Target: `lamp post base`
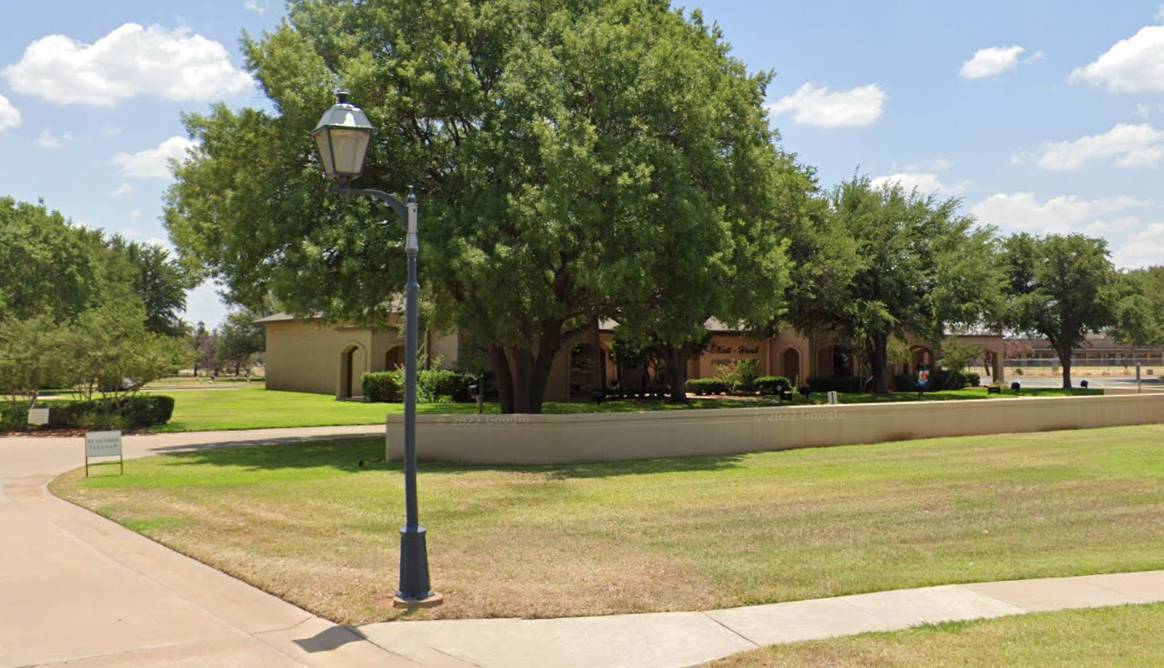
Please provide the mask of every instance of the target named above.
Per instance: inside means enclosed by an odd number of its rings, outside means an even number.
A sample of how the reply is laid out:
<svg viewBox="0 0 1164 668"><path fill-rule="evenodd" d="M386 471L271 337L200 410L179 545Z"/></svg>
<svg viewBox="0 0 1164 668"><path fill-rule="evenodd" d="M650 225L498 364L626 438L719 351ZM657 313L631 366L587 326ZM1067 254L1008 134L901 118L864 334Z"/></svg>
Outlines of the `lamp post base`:
<svg viewBox="0 0 1164 668"><path fill-rule="evenodd" d="M426 542L426 530L422 527L413 525L403 527L400 531L400 572L399 587L395 595L394 604L404 607L430 607L441 604L441 597L431 591L428 569Z"/></svg>
<svg viewBox="0 0 1164 668"><path fill-rule="evenodd" d="M438 593L430 592L427 598L419 599L415 599L403 598L397 594L393 599L392 604L394 608L405 608L409 609L420 608L430 608L437 607L443 604L443 596Z"/></svg>

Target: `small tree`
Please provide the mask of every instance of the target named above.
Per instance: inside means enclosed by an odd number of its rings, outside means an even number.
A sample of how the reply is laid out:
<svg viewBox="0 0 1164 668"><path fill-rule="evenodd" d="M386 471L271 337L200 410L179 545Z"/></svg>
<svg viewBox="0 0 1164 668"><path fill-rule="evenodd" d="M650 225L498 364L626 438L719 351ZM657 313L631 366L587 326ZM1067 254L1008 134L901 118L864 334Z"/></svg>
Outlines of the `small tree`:
<svg viewBox="0 0 1164 668"><path fill-rule="evenodd" d="M0 391L8 396L14 407L24 401L29 408L34 406L42 390L71 386L74 381L68 358L63 352L67 331L59 326L48 315L40 315L31 318L21 319L12 318L0 321Z"/></svg>
<svg viewBox="0 0 1164 668"><path fill-rule="evenodd" d="M971 345L962 345L955 339L949 338L942 345L940 358L937 360L938 364L949 372L951 376L962 373L982 356L983 351L982 347Z"/></svg>
<svg viewBox="0 0 1164 668"><path fill-rule="evenodd" d="M183 339L149 332L146 326L146 312L140 301L135 298L107 303L82 314L70 332L68 342L65 346L78 392L86 398L92 398L98 392L104 395L115 395L126 392L133 392L151 381L173 374L190 362L190 354Z"/></svg>
<svg viewBox="0 0 1164 668"><path fill-rule="evenodd" d="M1012 329L1044 336L1056 352L1062 371L1062 388L1072 388L1071 369L1073 351L1084 343L1089 333L1098 333L1115 323L1114 298L1117 290L1115 270L1110 260L1106 241L1078 234L1038 237L1018 233L1004 242L1004 263L1008 276L1007 323Z"/></svg>
<svg viewBox="0 0 1164 668"><path fill-rule="evenodd" d="M263 326L254 322L259 316L248 309L244 308L231 312L217 332L217 357L221 365L233 367L233 375L240 376L240 370L245 366L249 377L250 366L255 354L265 351L265 339Z"/></svg>

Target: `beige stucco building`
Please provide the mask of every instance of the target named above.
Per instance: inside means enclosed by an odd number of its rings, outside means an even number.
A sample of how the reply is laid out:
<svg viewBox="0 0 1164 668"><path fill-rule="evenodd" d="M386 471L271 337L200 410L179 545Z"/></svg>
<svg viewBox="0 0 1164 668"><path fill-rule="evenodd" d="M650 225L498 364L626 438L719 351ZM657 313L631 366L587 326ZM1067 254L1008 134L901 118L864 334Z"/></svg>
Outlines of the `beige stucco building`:
<svg viewBox="0 0 1164 668"><path fill-rule="evenodd" d="M342 399L360 397L362 373L395 369L404 362L404 343L393 321L383 328L338 325L315 318L277 314L258 320L266 329L267 361L266 371L267 387L272 389L331 394ZM760 375L784 375L797 384L804 384L810 377L864 375L848 348L827 335L805 336L791 330L767 337L756 337L709 319L706 326L712 338L703 352L688 361L688 378L715 377L723 367L732 367L744 359L756 360ZM616 386L637 391L650 383L650 369L620 367L610 355L615 323L606 320L577 335L565 345L552 366L545 394L546 401L565 401L577 396L588 396L595 389ZM986 376L997 382L1003 381L1004 346L1001 335L961 335L956 337L961 344L981 347ZM458 335L427 332L421 338L422 351L430 361L439 358L445 367L454 367L461 353ZM931 365L940 353L936 345L910 339L910 362L894 366L893 373L912 372L920 365Z"/></svg>

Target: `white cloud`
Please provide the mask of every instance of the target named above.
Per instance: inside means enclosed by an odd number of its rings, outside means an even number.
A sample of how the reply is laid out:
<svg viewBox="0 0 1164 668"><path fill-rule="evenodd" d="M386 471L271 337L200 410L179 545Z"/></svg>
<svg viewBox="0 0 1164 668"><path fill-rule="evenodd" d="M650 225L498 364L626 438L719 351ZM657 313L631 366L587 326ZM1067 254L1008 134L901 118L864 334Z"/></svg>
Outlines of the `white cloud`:
<svg viewBox="0 0 1164 668"><path fill-rule="evenodd" d="M116 199L125 199L131 197L136 194L137 190L135 187L127 183L123 183L115 189L109 193L109 197Z"/></svg>
<svg viewBox="0 0 1164 668"><path fill-rule="evenodd" d="M1119 41L1095 61L1083 67L1073 70L1069 77L1070 82L1080 81L1103 86L1114 92L1164 92L1164 26L1148 26L1140 29L1134 36Z"/></svg>
<svg viewBox="0 0 1164 668"><path fill-rule="evenodd" d="M873 178L871 184L875 187L879 188L884 185L895 183L900 184L905 191L917 190L921 194L936 194L948 196L964 194L967 183L963 182L956 184L945 184L941 182L937 174L918 172L902 172Z"/></svg>
<svg viewBox="0 0 1164 668"><path fill-rule="evenodd" d="M857 127L870 125L881 116L887 95L877 84L870 84L845 91L831 92L827 86L817 86L806 82L794 93L767 106L772 113L795 112L794 119L797 123L821 127Z"/></svg>
<svg viewBox="0 0 1164 668"><path fill-rule="evenodd" d="M1124 243L1113 253L1113 259L1118 266L1129 268L1136 268L1154 265L1164 265L1164 222L1155 222L1147 225L1127 236Z"/></svg>
<svg viewBox="0 0 1164 668"><path fill-rule="evenodd" d="M111 106L122 100L138 96L153 96L176 101L204 101L246 92L254 86L251 77L231 64L228 53L221 43L190 33L188 28L167 29L154 25L147 28L128 22L91 44L81 43L65 35L48 35L30 43L19 62L4 69L3 74L14 90L56 103Z"/></svg>
<svg viewBox="0 0 1164 668"><path fill-rule="evenodd" d="M244 3L244 9L260 14L264 14L269 7L269 0L246 0Z"/></svg>
<svg viewBox="0 0 1164 668"><path fill-rule="evenodd" d="M1011 194L996 193L975 204L970 211L981 222L997 226L1005 230L1015 232L1029 232L1039 234L1080 232L1104 236L1124 231L1139 224L1137 219L1128 217L1128 211L1150 206L1150 202L1126 196L1086 199L1071 195L1060 196L1042 202L1031 192Z"/></svg>
<svg viewBox="0 0 1164 668"><path fill-rule="evenodd" d="M1095 135L1089 135L1073 141L1051 142L1045 143L1037 152L1016 154L1011 161L1020 164L1030 161L1045 169L1063 171L1078 169L1095 160L1111 159L1115 166L1128 168L1139 167L1152 167L1158 165L1164 156L1164 131L1158 130L1147 124L1118 124L1109 131Z"/></svg>
<svg viewBox="0 0 1164 668"><path fill-rule="evenodd" d="M22 119L19 110L14 107L6 97L0 94L0 132L17 127L21 124Z"/></svg>
<svg viewBox="0 0 1164 668"><path fill-rule="evenodd" d="M66 132L61 135L57 135L48 129L44 129L37 137L35 141L38 146L48 149L55 149L59 148L65 144L74 140L73 134Z"/></svg>
<svg viewBox="0 0 1164 668"><path fill-rule="evenodd" d="M129 212L129 219L135 223L140 221L143 215L141 209L134 209Z"/></svg>
<svg viewBox="0 0 1164 668"><path fill-rule="evenodd" d="M1015 68L1019 63L1020 56L1024 53L1025 49L1019 46L1011 46L1009 47L993 47L980 49L976 51L972 58L964 62L960 71L960 76L967 79L974 79L998 76Z"/></svg>
<svg viewBox="0 0 1164 668"><path fill-rule="evenodd" d="M184 162L188 157L188 151L196 146L196 143L184 137L174 136L164 141L156 148L143 150L132 154L124 152L118 154L112 158L111 164L120 167L124 175L131 178L146 179L170 179L172 175L169 165L171 161Z"/></svg>

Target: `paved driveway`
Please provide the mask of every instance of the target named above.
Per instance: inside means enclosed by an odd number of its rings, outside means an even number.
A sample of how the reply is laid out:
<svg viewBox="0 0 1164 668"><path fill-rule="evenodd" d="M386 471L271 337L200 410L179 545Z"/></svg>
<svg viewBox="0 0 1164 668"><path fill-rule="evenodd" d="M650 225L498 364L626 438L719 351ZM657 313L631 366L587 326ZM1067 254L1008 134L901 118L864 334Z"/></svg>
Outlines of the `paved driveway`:
<svg viewBox="0 0 1164 668"><path fill-rule="evenodd" d="M59 473L83 464L82 438L0 437L0 667L65 663L92 666L158 665L221 666L409 666L452 663L448 657L415 655L409 660L374 644L346 627L337 626L51 495L45 484ZM382 426L137 436L126 437L127 459L211 443L249 444L314 437L382 433Z"/></svg>

